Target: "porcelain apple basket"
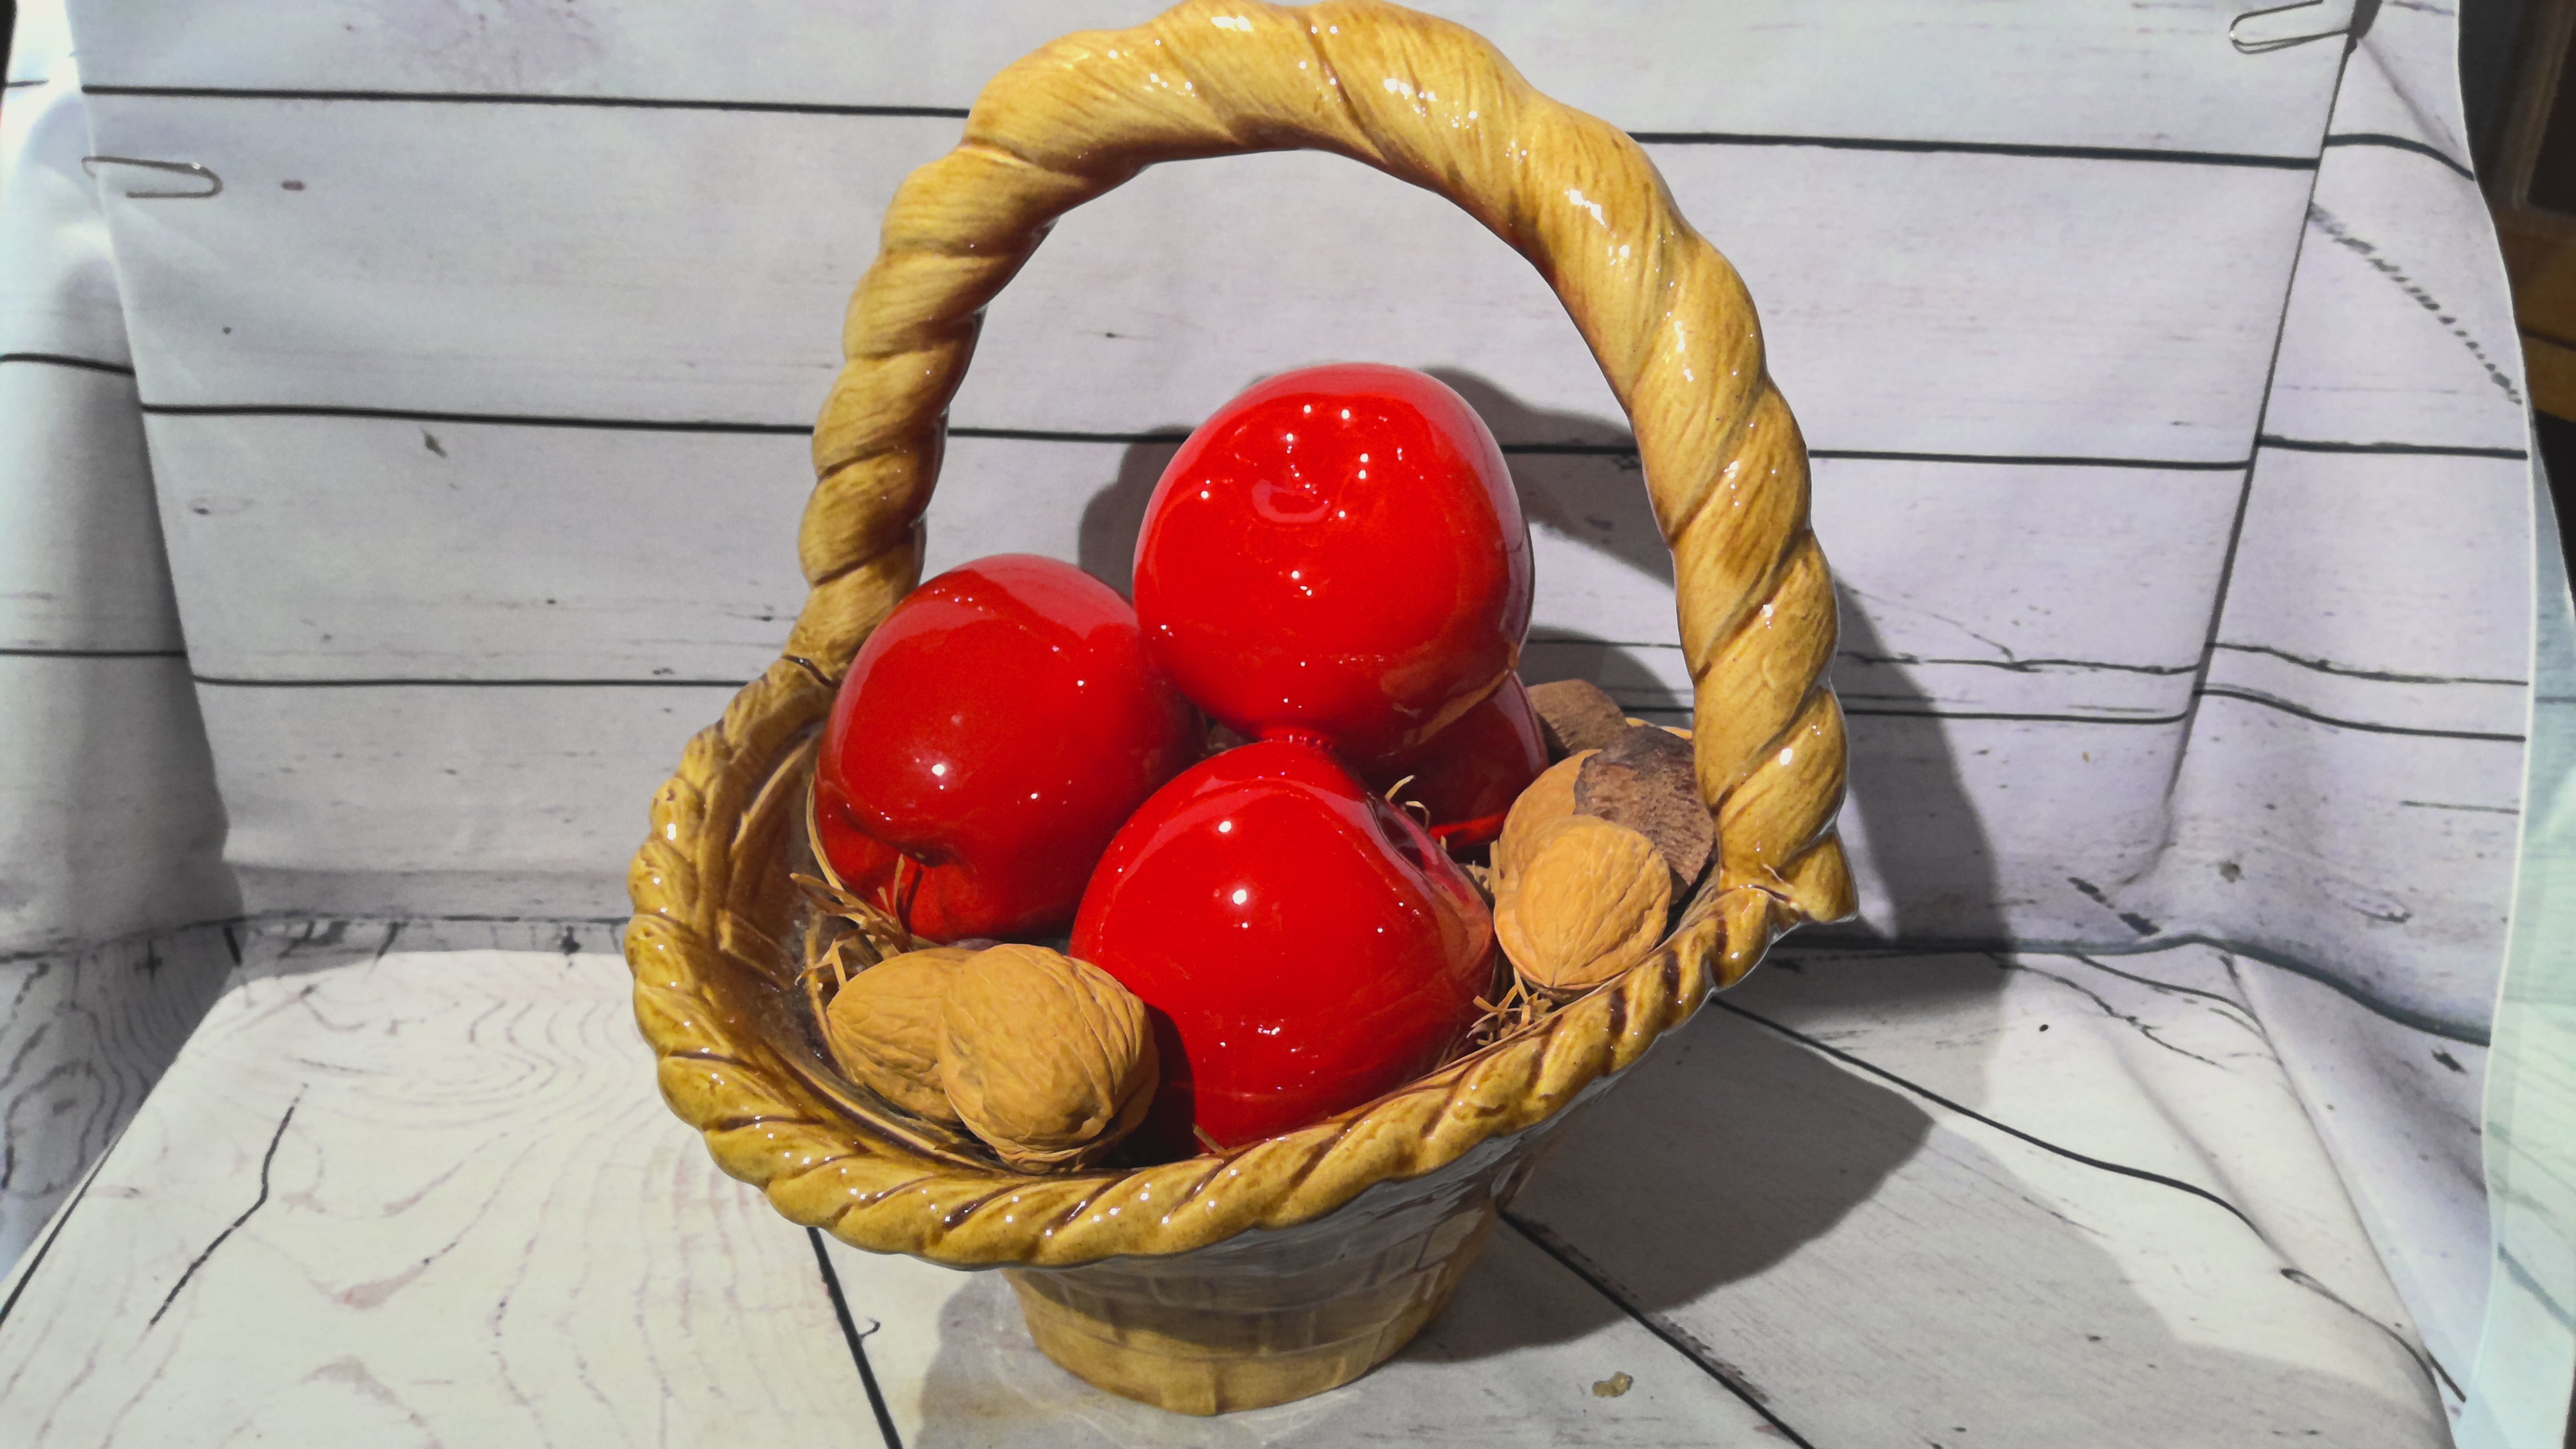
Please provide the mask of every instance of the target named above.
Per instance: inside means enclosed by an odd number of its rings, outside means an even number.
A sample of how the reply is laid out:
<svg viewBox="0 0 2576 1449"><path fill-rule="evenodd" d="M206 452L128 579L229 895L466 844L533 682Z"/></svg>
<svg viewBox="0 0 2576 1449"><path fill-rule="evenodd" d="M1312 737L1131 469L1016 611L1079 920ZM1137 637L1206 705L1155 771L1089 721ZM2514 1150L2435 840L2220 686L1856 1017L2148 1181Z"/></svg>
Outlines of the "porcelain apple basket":
<svg viewBox="0 0 2576 1449"><path fill-rule="evenodd" d="M1809 520L1808 462L1791 413L1766 375L1754 307L1733 268L1680 217L1655 167L1623 132L1536 93L1486 41L1459 26L1372 0L1289 8L1192 0L1138 29L1069 35L1009 67L981 93L957 149L913 173L897 193L845 326L847 361L813 435L819 483L802 522L799 555L812 591L782 656L697 737L652 806L652 835L634 861L627 950L663 1093L731 1175L762 1188L781 1213L859 1247L961 1266L1006 1266L1040 1347L1095 1384L1176 1410L1207 1413L1284 1401L1347 1382L1396 1350L1444 1304L1551 1126L1752 965L1794 923L1848 915L1852 886L1832 824L1845 783L1843 719L1823 675L1835 637L1835 595ZM807 905L796 886L813 741L860 642L920 578L923 514L939 467L947 407L974 349L980 314L1063 213L1163 161L1296 148L1331 150L1448 197L1530 260L1553 285L1631 418L1655 512L1675 557L1680 631L1694 688L1698 781L1719 822L1719 859L1655 955L1548 1017L1377 1100L1305 1129L1217 1154L1133 1170L1021 1176L939 1127L904 1117L839 1075L811 1027L796 982Z"/></svg>

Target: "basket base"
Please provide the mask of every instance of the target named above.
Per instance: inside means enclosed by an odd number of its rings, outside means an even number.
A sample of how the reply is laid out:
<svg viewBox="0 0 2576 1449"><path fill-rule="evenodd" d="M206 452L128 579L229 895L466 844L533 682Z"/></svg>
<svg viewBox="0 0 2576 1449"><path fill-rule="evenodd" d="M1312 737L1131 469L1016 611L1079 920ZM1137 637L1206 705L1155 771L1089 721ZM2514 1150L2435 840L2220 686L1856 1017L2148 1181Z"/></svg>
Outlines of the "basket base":
<svg viewBox="0 0 2576 1449"><path fill-rule="evenodd" d="M1356 1379L1400 1350L1442 1309L1489 1237L1498 1213L1488 1199L1442 1223L1410 1253L1340 1261L1321 1273L1258 1274L1174 1292L1179 1284L1163 1273L1138 1273L1114 1262L1073 1270L1005 1269L1035 1343L1054 1362L1100 1389L1170 1411L1203 1416L1282 1404L1315 1395Z"/></svg>

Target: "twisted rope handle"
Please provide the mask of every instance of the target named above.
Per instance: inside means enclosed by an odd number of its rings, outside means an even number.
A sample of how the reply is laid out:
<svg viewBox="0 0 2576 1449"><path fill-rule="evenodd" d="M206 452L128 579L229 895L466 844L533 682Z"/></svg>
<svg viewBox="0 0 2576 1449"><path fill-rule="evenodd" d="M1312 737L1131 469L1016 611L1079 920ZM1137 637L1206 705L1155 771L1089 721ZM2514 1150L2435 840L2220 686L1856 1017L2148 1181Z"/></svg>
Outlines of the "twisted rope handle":
<svg viewBox="0 0 2576 1449"><path fill-rule="evenodd" d="M1694 729L1700 787L1720 822L1724 985L1738 978L1794 919L1836 919L1852 909L1851 877L1830 826L1844 790L1842 714L1822 676L1835 642L1835 600L1825 560L1809 528L1806 452L1790 412L1766 373L1755 307L1731 266L1680 217L1655 167L1623 132L1538 94L1488 43L1460 26L1372 0L1339 0L1306 8L1190 0L1136 30L1069 35L1009 67L979 97L960 147L910 175L884 222L882 252L856 292L845 330L847 360L813 436L820 483L803 521L799 553L813 590L789 647L838 675L867 633L918 579L919 520L937 476L945 409L971 357L982 310L1023 264L1059 215L1165 160L1301 147L1339 152L1451 199L1530 260L1557 291L1632 420L1656 516L1674 556L1682 642L1695 690Z"/></svg>
<svg viewBox="0 0 2576 1449"><path fill-rule="evenodd" d="M1618 130L1540 96L1483 40L1460 27L1374 0L1339 0L1305 9L1194 0L1133 31L1071 35L1017 63L985 89L957 149L906 180L848 317L845 367L814 434L819 480L799 540L812 592L783 656L696 739L653 805L653 831L629 874L638 913L626 934L639 1024L658 1052L663 1093L732 1175L762 1186L783 1214L864 1247L958 1263L1078 1264L1117 1254L1179 1252L1320 1217L1377 1183L1442 1170L1490 1139L1540 1126L1747 970L1787 924L1849 913L1852 883L1830 824L1844 787L1842 716L1821 675L1835 639L1831 580L1809 527L1807 462L1792 417L1767 377L1752 304L1732 268L1680 219L1652 163ZM1118 1173L1021 1178L852 1116L778 1034L788 838L784 758L821 719L860 642L919 579L922 517L939 466L945 410L972 352L980 312L1027 258L1056 216L1161 160L1302 147L1337 151L1451 198L1530 259L1557 290L1632 418L1658 520L1675 555L1681 632L1693 681L1699 785L1721 821L1721 863L1654 956L1538 1024L1340 1117L1232 1152Z"/></svg>

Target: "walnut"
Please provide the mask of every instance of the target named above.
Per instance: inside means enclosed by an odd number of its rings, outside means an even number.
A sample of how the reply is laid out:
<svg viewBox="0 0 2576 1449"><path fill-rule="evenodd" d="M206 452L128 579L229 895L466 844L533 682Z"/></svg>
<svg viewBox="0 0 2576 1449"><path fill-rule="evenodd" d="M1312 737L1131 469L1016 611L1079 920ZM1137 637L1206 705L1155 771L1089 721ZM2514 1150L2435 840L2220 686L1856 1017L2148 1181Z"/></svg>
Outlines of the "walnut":
<svg viewBox="0 0 2576 1449"><path fill-rule="evenodd" d="M1514 872L1518 862L1525 857L1528 842L1548 823L1575 813L1577 783L1584 764L1598 751L1584 751L1561 761L1544 771L1516 798L1490 856L1495 886Z"/></svg>
<svg viewBox="0 0 2576 1449"><path fill-rule="evenodd" d="M1008 943L977 953L956 969L940 1018L939 1077L963 1124L1015 1169L1030 1172L1083 1165L1136 1127L1150 1105L1160 1068L1144 1004L1116 980L1095 966L1041 947Z"/></svg>
<svg viewBox="0 0 2576 1449"><path fill-rule="evenodd" d="M1525 841L1513 871L1499 882L1494 913L1498 940L1531 991L1560 1000L1611 979L1646 958L1664 937L1673 898L1672 876L1653 841L1634 829L1592 816L1568 814L1539 825Z"/></svg>
<svg viewBox="0 0 2576 1449"><path fill-rule="evenodd" d="M1565 680L1529 686L1528 694L1551 754L1557 758L1603 746L1629 726L1623 711L1606 691L1587 681Z"/></svg>
<svg viewBox="0 0 2576 1449"><path fill-rule="evenodd" d="M943 945L888 957L854 976L833 995L823 1015L823 1034L834 1057L848 1074L898 1106L927 1119L957 1125L960 1119L942 1086L939 1071L941 1010L955 972L975 952Z"/></svg>
<svg viewBox="0 0 2576 1449"><path fill-rule="evenodd" d="M1716 841L1716 824L1700 794L1691 744L1675 733L1651 725L1628 729L1588 759L1576 775L1573 810L1629 826L1653 841L1674 873L1676 893L1685 893L1704 871Z"/></svg>

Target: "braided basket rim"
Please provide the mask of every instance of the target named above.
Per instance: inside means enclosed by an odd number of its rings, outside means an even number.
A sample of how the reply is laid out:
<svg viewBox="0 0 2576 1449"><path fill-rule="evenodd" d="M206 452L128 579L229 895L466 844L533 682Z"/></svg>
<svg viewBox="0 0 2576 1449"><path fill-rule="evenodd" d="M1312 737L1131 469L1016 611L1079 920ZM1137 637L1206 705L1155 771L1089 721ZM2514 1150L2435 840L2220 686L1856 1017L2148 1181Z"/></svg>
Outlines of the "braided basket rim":
<svg viewBox="0 0 2576 1449"><path fill-rule="evenodd" d="M1416 1178L1553 1117L1592 1084L1623 1071L1797 922L1849 914L1852 884L1832 825L1844 778L1841 715L1821 672L1832 647L1832 590L1808 517L1804 445L1761 364L1760 333L1739 279L1678 215L1653 165L1624 133L1539 95L1478 35L1378 0L1340 0L1308 9L1191 0L1136 30L1069 35L1005 70L978 99L960 147L907 180L886 220L884 251L852 301L847 367L815 430L819 483L800 544L813 592L783 655L690 743L629 874L636 910L625 937L639 1026L657 1054L665 1102L702 1133L723 1171L763 1189L781 1213L858 1246L956 1265L1072 1266L1115 1256L1189 1253L1244 1231L1314 1222L1378 1182ZM778 870L757 869L808 741L860 641L920 577L920 512L935 478L946 402L971 353L976 318L1060 212L1110 189L1153 161L1297 147L1335 151L1444 194L1525 253L1564 299L1634 424L1658 516L1673 547L1702 788L1720 822L1720 861L1652 956L1532 1025L1326 1122L1223 1152L1132 1170L1029 1176L981 1165L850 1110L780 1048L783 939ZM1564 213L1606 213L1617 252ZM1340 80L1378 68L1394 101Z"/></svg>

